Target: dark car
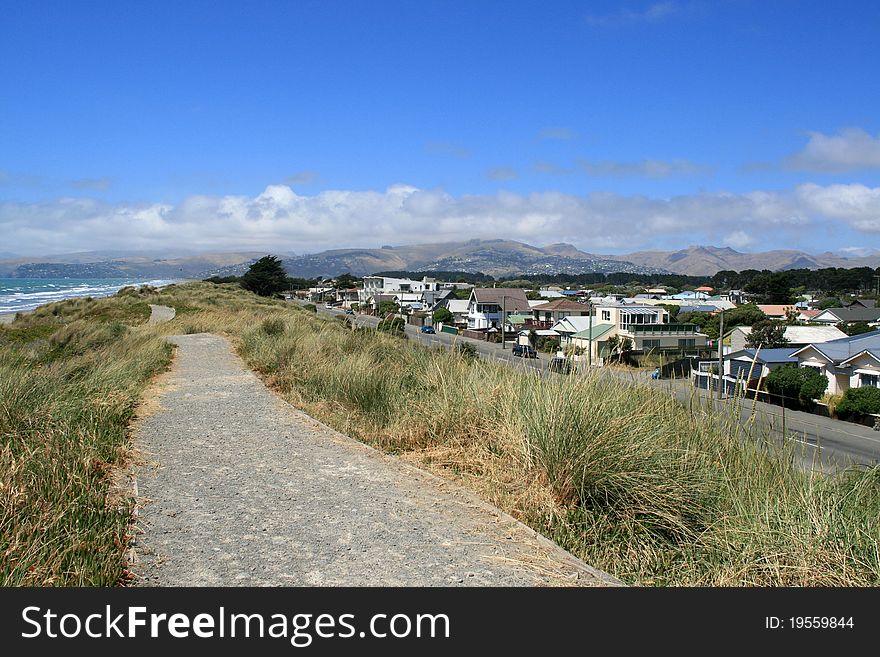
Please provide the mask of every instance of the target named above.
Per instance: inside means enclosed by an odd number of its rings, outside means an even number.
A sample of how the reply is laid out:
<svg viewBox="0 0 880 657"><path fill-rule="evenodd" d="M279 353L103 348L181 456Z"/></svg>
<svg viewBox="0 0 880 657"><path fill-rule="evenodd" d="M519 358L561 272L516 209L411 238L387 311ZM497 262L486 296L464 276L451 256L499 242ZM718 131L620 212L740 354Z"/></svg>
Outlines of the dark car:
<svg viewBox="0 0 880 657"><path fill-rule="evenodd" d="M420 330L422 333L431 334L435 334L436 332L433 326L422 326Z"/></svg>
<svg viewBox="0 0 880 657"><path fill-rule="evenodd" d="M571 371L571 365L569 361L565 358L559 357L555 357L550 360L549 367L550 371L566 374Z"/></svg>
<svg viewBox="0 0 880 657"><path fill-rule="evenodd" d="M521 357L526 358L537 358L537 351L532 347L528 345L515 344L512 348L512 355Z"/></svg>

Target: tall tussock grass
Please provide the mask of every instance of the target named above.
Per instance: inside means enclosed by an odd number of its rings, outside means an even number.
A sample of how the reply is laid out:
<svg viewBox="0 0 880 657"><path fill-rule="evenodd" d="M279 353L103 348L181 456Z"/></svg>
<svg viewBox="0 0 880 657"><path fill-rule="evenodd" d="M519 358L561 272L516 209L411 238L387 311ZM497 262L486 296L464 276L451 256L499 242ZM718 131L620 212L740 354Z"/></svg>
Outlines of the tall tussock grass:
<svg viewBox="0 0 880 657"><path fill-rule="evenodd" d="M456 479L589 562L635 585L832 586L880 584L880 469L854 470L832 475L804 472L793 447L780 448L735 417L700 405L698 398L687 408L662 392L642 384L628 384L600 375L547 375L478 360L472 363L454 350L430 350L375 331L357 331L280 302L252 303L249 296L228 289L209 315L200 315L213 329L232 336L246 360L294 404L351 436Z"/></svg>
<svg viewBox="0 0 880 657"><path fill-rule="evenodd" d="M115 484L130 454L128 428L145 383L170 361L170 348L163 340L137 325L147 317L140 305L140 295L100 300L76 300L45 306L0 330L0 583L4 585L117 585L126 579L124 554L129 542L132 499Z"/></svg>
<svg viewBox="0 0 880 657"><path fill-rule="evenodd" d="M229 336L247 363L290 402L344 433L463 484L580 557L636 586L873 586L880 583L880 469L854 469L830 475L804 472L795 447L781 447L736 416L701 405L698 396L684 406L660 390L595 374L545 374L467 357L456 349L434 350L385 334L321 318L287 301L262 299L228 285L190 284L149 293L147 301L187 310L168 324L146 327L132 321L145 297L128 293L108 304L81 302L53 315L51 310L5 329L3 375L0 384L0 427L2 431L3 573L9 583L101 583L119 581L126 515L108 501L107 470L126 443L125 426L142 383L168 356L157 335L205 331Z"/></svg>

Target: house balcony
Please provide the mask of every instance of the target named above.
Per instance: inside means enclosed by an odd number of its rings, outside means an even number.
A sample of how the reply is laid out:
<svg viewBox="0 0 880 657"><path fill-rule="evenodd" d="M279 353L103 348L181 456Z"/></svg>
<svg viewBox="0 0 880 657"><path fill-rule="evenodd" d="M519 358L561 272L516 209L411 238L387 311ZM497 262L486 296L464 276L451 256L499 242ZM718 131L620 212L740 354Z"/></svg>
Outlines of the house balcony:
<svg viewBox="0 0 880 657"><path fill-rule="evenodd" d="M622 331L638 337L692 336L699 335L699 326L691 324L629 324L621 327Z"/></svg>

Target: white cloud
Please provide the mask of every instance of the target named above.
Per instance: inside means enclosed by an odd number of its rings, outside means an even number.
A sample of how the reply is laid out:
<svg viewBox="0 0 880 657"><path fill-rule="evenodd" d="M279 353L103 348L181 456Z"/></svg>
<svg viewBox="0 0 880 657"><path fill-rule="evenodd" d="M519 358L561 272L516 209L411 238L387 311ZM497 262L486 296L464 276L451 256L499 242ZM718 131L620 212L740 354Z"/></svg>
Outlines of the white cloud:
<svg viewBox="0 0 880 657"><path fill-rule="evenodd" d="M112 204L89 198L65 198L39 203L0 202L0 232L5 250L34 254L111 248L217 250L274 249L280 252L306 252L338 247L504 237L537 243L570 241L584 248L631 250L654 247L662 240L685 243L726 243L740 248L772 238L793 246L818 224L847 227L867 235L880 233L880 189L856 184L823 186L807 184L783 192L705 193L664 198L596 192L583 196L550 191L524 195L502 190L496 194L454 196L442 190L424 190L400 184L381 192L330 190L311 196L300 195L286 185L272 185L256 196L191 196L179 203Z"/></svg>
<svg viewBox="0 0 880 657"><path fill-rule="evenodd" d="M875 138L861 128L848 128L840 131L837 135L829 136L819 132L810 132L808 142L803 150L786 159L786 166L792 169L831 173L880 168L880 133Z"/></svg>
<svg viewBox="0 0 880 657"><path fill-rule="evenodd" d="M735 249L744 249L753 246L757 240L752 236L742 230L737 230L724 237L723 242L722 243Z"/></svg>
<svg viewBox="0 0 880 657"><path fill-rule="evenodd" d="M707 165L696 164L682 159L677 159L669 161L648 159L637 162L626 162L604 161L595 162L581 159L578 163L587 174L593 176L632 176L654 178L664 178L682 175L696 175L710 173L714 169Z"/></svg>
<svg viewBox="0 0 880 657"><path fill-rule="evenodd" d="M642 10L625 9L611 14L586 16L588 24L599 26L606 26L625 25L639 23L652 23L661 21L678 12L680 8L676 3L668 1L654 3Z"/></svg>

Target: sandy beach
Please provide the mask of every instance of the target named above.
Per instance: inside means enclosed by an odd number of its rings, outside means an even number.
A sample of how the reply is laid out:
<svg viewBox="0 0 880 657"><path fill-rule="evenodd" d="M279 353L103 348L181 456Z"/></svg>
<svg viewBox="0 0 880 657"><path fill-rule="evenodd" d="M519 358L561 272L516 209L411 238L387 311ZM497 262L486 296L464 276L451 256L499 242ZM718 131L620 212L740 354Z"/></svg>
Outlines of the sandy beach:
<svg viewBox="0 0 880 657"><path fill-rule="evenodd" d="M11 323L14 321L16 314L15 312L9 312L5 313L0 313L0 324L6 324Z"/></svg>

